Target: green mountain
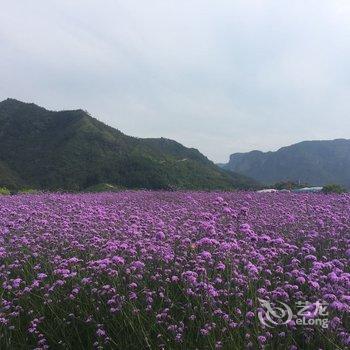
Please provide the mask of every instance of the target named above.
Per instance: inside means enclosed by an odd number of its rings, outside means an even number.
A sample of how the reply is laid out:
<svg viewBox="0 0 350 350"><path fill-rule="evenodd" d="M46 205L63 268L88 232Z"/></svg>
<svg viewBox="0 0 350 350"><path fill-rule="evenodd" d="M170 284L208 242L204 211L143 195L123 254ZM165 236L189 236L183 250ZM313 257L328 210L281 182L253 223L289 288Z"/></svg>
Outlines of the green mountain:
<svg viewBox="0 0 350 350"><path fill-rule="evenodd" d="M125 188L170 189L227 189L256 187L256 182L245 177L219 168L196 149L187 148L176 142L168 139L144 139L131 137L95 119L83 110L63 111L56 112L47 110L34 104L25 103L12 99L8 99L0 103L0 186L6 186L12 189L27 187L41 189L79 191L101 184L109 184Z"/></svg>
<svg viewBox="0 0 350 350"><path fill-rule="evenodd" d="M326 141L306 141L282 148L275 152L269 152L265 153L258 151L254 151L247 153L236 153L231 155L229 162L222 167L253 178L267 184L272 184L281 181L290 181L308 183L312 185L321 186L331 183L335 183L350 188L350 140L341 139Z"/></svg>

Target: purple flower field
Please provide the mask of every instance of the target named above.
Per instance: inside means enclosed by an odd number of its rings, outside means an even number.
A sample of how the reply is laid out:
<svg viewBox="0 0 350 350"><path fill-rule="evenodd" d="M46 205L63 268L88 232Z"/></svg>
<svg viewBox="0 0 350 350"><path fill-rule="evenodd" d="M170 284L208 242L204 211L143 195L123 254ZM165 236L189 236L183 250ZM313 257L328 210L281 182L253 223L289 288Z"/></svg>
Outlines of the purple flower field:
<svg viewBox="0 0 350 350"><path fill-rule="evenodd" d="M91 194L53 194L0 196L0 349L299 349L348 349L350 340L350 195L230 193L125 191L117 193ZM304 324L298 324L298 303L309 303L304 313ZM293 318L289 320L280 303L287 305L293 311ZM325 327L315 321L319 317L329 321ZM314 312L319 302L325 305L321 313ZM260 300L268 302L273 311L266 309Z"/></svg>

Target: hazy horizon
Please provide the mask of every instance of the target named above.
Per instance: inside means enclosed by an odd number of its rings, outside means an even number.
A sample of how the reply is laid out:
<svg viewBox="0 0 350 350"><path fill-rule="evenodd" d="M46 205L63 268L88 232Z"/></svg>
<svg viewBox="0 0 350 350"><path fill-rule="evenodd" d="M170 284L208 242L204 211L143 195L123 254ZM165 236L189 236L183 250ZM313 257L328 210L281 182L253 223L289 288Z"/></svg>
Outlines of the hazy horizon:
<svg viewBox="0 0 350 350"><path fill-rule="evenodd" d="M32 3L16 0L2 5L0 16L0 33L2 60L0 68L0 101L10 97L26 102L32 102L49 109L56 110L81 108L87 110L91 115L131 136L144 137L164 137L176 140L188 147L196 148L215 162L227 162L230 154L254 150L271 151L305 140L350 139L349 98L350 38L350 3L346 1L311 1L307 3L286 1L223 1L218 5L206 0L144 2L131 0L126 3L117 1L53 1L49 3L42 0Z"/></svg>

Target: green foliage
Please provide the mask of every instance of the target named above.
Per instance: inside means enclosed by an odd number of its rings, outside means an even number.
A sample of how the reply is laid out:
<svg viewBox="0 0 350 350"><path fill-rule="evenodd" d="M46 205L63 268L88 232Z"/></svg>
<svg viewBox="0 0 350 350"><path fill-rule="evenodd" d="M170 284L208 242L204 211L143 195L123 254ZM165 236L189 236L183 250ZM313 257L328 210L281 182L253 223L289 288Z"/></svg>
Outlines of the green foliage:
<svg viewBox="0 0 350 350"><path fill-rule="evenodd" d="M323 193L330 194L332 193L339 194L347 192L346 189L341 186L337 184L328 184L323 187Z"/></svg>
<svg viewBox="0 0 350 350"><path fill-rule="evenodd" d="M55 112L49 111L35 105L8 99L0 103L0 184L12 189L35 188L40 190L89 191L100 184L110 184L123 188L172 189L217 189L228 190L236 188L255 188L258 183L243 176L219 168L197 150L185 147L174 141L166 139L141 139L128 136L100 122L81 110Z"/></svg>
<svg viewBox="0 0 350 350"><path fill-rule="evenodd" d="M10 193L10 191L6 188L4 187L0 187L0 195L9 195Z"/></svg>
<svg viewBox="0 0 350 350"><path fill-rule="evenodd" d="M37 194L41 191L39 191L35 189L29 188L25 188L23 189L22 189L18 192L21 194Z"/></svg>

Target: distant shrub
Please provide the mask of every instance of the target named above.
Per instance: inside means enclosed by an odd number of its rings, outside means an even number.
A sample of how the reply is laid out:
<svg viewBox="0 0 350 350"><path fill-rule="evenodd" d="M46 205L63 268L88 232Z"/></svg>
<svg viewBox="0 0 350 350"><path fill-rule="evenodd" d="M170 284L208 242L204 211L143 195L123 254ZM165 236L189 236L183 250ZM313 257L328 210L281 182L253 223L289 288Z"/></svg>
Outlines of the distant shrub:
<svg viewBox="0 0 350 350"><path fill-rule="evenodd" d="M328 184L323 187L323 193L329 194L334 193L339 194L347 192L347 190L343 187L337 184Z"/></svg>
<svg viewBox="0 0 350 350"><path fill-rule="evenodd" d="M282 182L278 182L271 186L268 186L268 188L273 188L279 190L293 190L302 188L306 187L310 187L310 184L306 183L297 182L289 181L280 181Z"/></svg>
<svg viewBox="0 0 350 350"><path fill-rule="evenodd" d="M0 195L9 195L10 193L10 191L6 188L4 187L0 187Z"/></svg>
<svg viewBox="0 0 350 350"><path fill-rule="evenodd" d="M35 189L30 189L30 188L28 189L23 189L20 191L19 192L19 193L24 194L35 194L39 193L39 191Z"/></svg>
<svg viewBox="0 0 350 350"><path fill-rule="evenodd" d="M101 183L93 186L91 186L83 190L83 192L115 192L120 191L124 189L122 186L109 184L105 183Z"/></svg>

